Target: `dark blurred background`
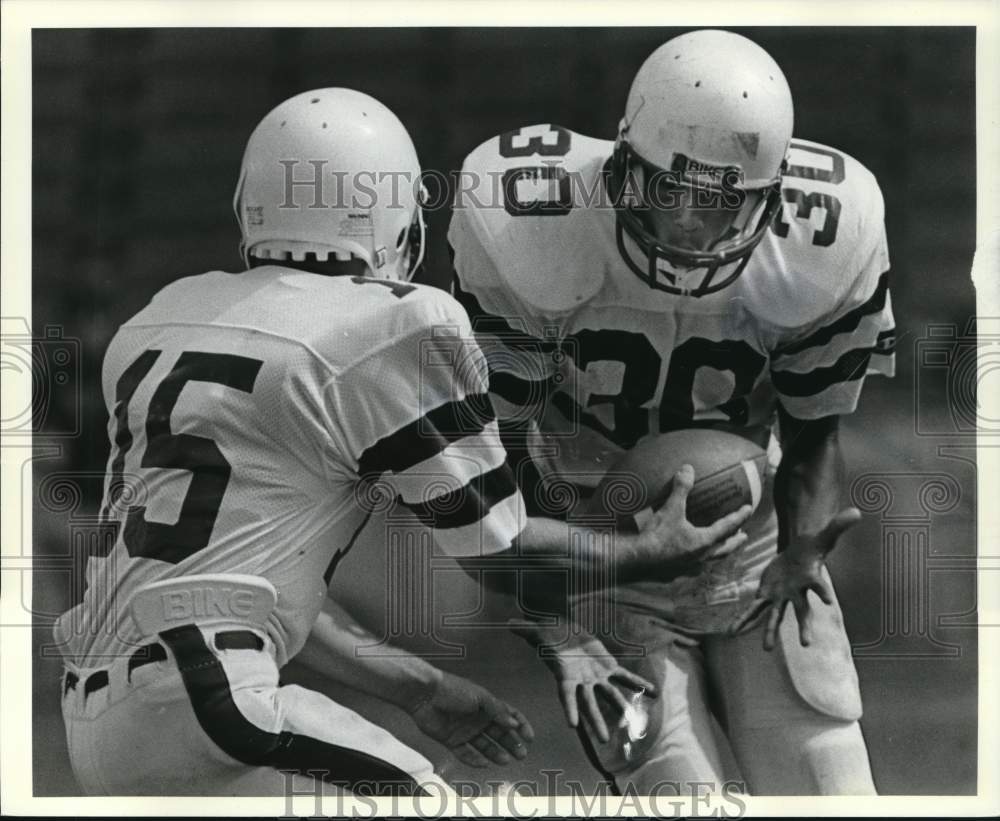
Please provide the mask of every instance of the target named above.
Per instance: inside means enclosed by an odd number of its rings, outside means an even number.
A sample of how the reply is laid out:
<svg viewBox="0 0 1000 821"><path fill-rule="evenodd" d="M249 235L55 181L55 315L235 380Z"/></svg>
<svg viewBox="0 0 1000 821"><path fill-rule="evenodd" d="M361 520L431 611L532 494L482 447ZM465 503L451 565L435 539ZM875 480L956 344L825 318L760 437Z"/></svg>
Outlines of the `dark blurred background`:
<svg viewBox="0 0 1000 821"><path fill-rule="evenodd" d="M48 325L79 341L79 391L53 391L37 442L58 444L59 455L35 459L35 488L56 474L78 477L79 499L71 507L35 500L35 555L80 562L75 534L95 514L107 447L99 371L102 353L115 329L167 282L185 275L240 266L231 200L245 141L260 118L281 100L309 88L344 85L370 93L394 110L410 131L425 169L455 170L473 146L503 130L549 121L592 136L613 139L631 79L648 53L682 29L388 29L240 29L36 30L33 35L33 325L36 336ZM888 513L873 513L848 536L832 563L859 666L866 706L865 726L878 786L883 793L958 794L976 792L976 756L975 513L975 450L962 449L968 438L954 428L948 379L919 379L918 354L930 331L955 348L976 308L969 273L975 239L975 30L968 28L845 28L737 28L768 50L786 72L796 103L796 136L825 143L857 157L876 174L885 197L899 347L896 380L871 380L844 436L851 480L873 472L893 476L948 475L961 491L955 505L931 515L921 538L933 572L918 566L902 594L922 596L903 643L882 641L887 629L897 631L885 557ZM440 664L488 684L530 714L540 737L528 762L479 774L449 763L443 749L421 738L400 712L290 669L289 677L315 685L386 725L444 766L445 777L535 778L539 769L557 767L589 784L595 777L561 719L549 674L515 638L451 629L451 638L468 642L466 658ZM58 708L58 662L37 652L35 667L35 793L70 794L77 790L69 771ZM355 549L341 572L342 596L378 630L385 618L382 557ZM49 639L46 625L78 596L64 572L35 574L36 649ZM447 281L446 208L430 214L429 282ZM444 597L450 605L475 597L468 583L455 574L455 589ZM419 648L419 638L402 636L398 642ZM919 414L939 420L921 430Z"/></svg>

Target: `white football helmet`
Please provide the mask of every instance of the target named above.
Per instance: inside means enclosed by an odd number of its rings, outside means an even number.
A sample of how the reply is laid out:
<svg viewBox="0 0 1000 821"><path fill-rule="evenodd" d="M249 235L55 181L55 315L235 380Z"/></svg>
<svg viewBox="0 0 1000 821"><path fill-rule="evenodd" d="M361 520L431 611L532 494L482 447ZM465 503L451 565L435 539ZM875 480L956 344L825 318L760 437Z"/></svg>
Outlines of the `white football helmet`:
<svg viewBox="0 0 1000 821"><path fill-rule="evenodd" d="M723 289L739 276L781 205L780 183L793 128L793 107L789 87L778 65L762 48L740 35L720 30L702 30L680 35L656 49L642 65L631 86L614 153L611 180L616 194L618 246L630 268L652 287L674 293L699 296ZM682 188L716 193L734 216L711 248L696 250L662 241L643 218L643 211L651 207L648 185L654 178ZM636 262L636 249L647 258Z"/></svg>
<svg viewBox="0 0 1000 821"><path fill-rule="evenodd" d="M248 141L233 202L242 235L241 250L245 258L305 260L308 254L317 260L360 258L368 265L371 276L387 279L409 279L420 265L424 250L421 171L414 146L403 124L386 106L366 94L341 87L308 91L282 102L261 120Z"/></svg>

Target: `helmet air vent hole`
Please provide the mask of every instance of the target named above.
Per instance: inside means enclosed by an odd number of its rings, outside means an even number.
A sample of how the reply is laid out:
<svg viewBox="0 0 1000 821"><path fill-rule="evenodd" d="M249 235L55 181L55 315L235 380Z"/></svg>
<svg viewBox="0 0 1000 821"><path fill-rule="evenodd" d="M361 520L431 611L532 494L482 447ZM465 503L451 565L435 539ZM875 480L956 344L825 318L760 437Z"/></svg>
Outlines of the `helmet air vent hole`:
<svg viewBox="0 0 1000 821"><path fill-rule="evenodd" d="M327 123L325 122L322 123L322 128L325 129L327 128ZM745 96L746 96L745 92L744 95Z"/></svg>
<svg viewBox="0 0 1000 821"><path fill-rule="evenodd" d="M280 127L285 127L287 121L285 121L283 120L280 125Z"/></svg>
<svg viewBox="0 0 1000 821"><path fill-rule="evenodd" d="M743 91L742 95L744 99L748 98L748 93L745 91Z"/></svg>
<svg viewBox="0 0 1000 821"><path fill-rule="evenodd" d="M319 102L320 101L319 98L312 98L310 102L312 103L310 104L315 104Z"/></svg>
<svg viewBox="0 0 1000 821"><path fill-rule="evenodd" d="M674 57L675 61L676 60L680 58L680 54L676 54Z"/></svg>

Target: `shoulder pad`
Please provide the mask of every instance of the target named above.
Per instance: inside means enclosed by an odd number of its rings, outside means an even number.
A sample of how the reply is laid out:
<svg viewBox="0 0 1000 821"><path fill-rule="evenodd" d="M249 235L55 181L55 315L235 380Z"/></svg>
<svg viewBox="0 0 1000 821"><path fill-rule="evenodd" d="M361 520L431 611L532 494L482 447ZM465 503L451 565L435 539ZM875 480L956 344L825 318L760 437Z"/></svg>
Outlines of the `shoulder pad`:
<svg viewBox="0 0 1000 821"><path fill-rule="evenodd" d="M602 195L601 170L613 148L612 142L585 137L558 126L542 124L507 132L480 145L465 160L454 220L466 228L490 260L504 286L535 311L548 315L566 314L597 293L604 281L603 266L595 266L592 245L588 243L590 210L587 206Z"/></svg>
<svg viewBox="0 0 1000 821"><path fill-rule="evenodd" d="M403 299L399 303L405 306L407 319L414 327L441 324L457 326L462 330L471 332L468 317L463 307L450 293L432 285L412 283L398 283L399 286L415 289L409 300Z"/></svg>
<svg viewBox="0 0 1000 821"><path fill-rule="evenodd" d="M182 277L168 283L158 290L144 307L127 321L125 325L147 322L168 321L180 314L200 317L211 312L219 301L216 296L239 277L237 275L217 270L213 270L200 274Z"/></svg>
<svg viewBox="0 0 1000 821"><path fill-rule="evenodd" d="M198 274L185 276L172 280L159 289L152 297L149 304L156 304L168 301L173 298L179 293L189 293L196 290L209 287L217 281L223 281L234 275L218 270L213 270Z"/></svg>
<svg viewBox="0 0 1000 821"><path fill-rule="evenodd" d="M455 329L459 334L471 335L471 328L466 312L454 297L447 292L431 285L401 281L354 277L348 278L329 277L330 287L323 292L315 294L314 298L321 311L320 316L335 317L350 314L339 322L318 323L321 328L328 325L335 330L348 325L354 328L354 333L361 335L371 334L374 342L409 336L420 331L440 327ZM303 304L303 310L311 309Z"/></svg>
<svg viewBox="0 0 1000 821"><path fill-rule="evenodd" d="M782 181L783 208L740 278L742 297L755 315L774 325L791 328L807 326L837 311L853 294L874 290L879 275L888 268L882 195L874 176L861 163L846 154L810 141L793 140L789 154L790 165Z"/></svg>
<svg viewBox="0 0 1000 821"><path fill-rule="evenodd" d="M429 338L438 332L471 337L471 327L464 309L450 294L434 286L364 277L320 277L293 272L278 279L267 303L271 310L280 309L279 327L309 345L330 363L346 367L358 360L368 358L373 352L397 345L412 347L416 338L425 335Z"/></svg>

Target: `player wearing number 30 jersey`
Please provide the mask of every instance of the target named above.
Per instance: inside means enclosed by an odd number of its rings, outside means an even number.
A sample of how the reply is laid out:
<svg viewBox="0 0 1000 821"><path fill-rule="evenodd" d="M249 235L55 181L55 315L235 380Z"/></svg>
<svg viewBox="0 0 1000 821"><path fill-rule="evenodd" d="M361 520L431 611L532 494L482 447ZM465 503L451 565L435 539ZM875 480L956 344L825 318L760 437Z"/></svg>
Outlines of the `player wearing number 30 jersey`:
<svg viewBox="0 0 1000 821"><path fill-rule="evenodd" d="M670 582L621 585L615 592L615 628L604 637L607 648L642 645L647 652L636 668L659 681L665 693L640 730L625 728L606 745L591 736L601 768L639 788L654 789L659 782L718 782L735 770L756 793L871 793L872 781L858 724L860 702L849 647L821 558L857 513L838 510L840 459L836 444L836 418L855 410L866 373L893 374L893 328L882 198L873 174L841 151L792 138L792 102L784 76L768 55L744 37L706 30L671 40L649 57L634 81L616 142L592 139L552 124L520 128L490 139L467 156L449 237L454 254L455 293L468 309L491 369L491 390L510 453L526 455L516 467L528 503L551 506L568 481L584 496L620 454L649 434L702 425L720 426L771 447L775 506L757 514L743 550ZM712 729L716 720L724 724L736 767ZM774 653L760 652L761 631L751 629L766 617L765 643ZM770 431L778 415L785 457ZM720 694L713 716L708 691ZM806 599L810 589L829 604Z"/></svg>

